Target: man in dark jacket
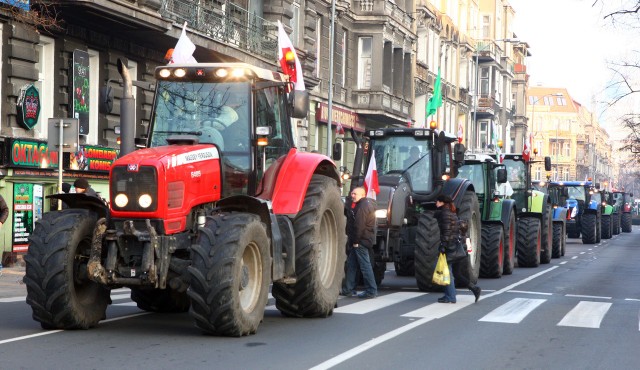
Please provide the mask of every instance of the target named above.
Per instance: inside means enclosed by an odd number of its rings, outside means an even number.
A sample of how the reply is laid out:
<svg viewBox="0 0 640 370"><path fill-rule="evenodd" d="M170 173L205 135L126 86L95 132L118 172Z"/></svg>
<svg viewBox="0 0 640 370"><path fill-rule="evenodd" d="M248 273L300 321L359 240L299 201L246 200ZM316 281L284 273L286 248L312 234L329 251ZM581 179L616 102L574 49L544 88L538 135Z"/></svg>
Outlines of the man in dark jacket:
<svg viewBox="0 0 640 370"><path fill-rule="evenodd" d="M93 188L91 188L88 182L89 181L84 178L79 178L74 181L75 192L78 193L83 193L87 195L92 196L99 198L99 197Z"/></svg>
<svg viewBox="0 0 640 370"><path fill-rule="evenodd" d="M374 229L376 220L375 217L375 208L371 201L366 197L365 188L359 187L354 189L351 194L352 202L352 206L347 208L347 213L353 212L347 216L347 227L348 245L350 250L347 260L347 274L344 288L340 294L350 296L355 295L356 279L358 265L362 273L365 286L365 291L357 295L360 298L375 298L377 294L377 288L376 284L369 252L373 247L375 239Z"/></svg>

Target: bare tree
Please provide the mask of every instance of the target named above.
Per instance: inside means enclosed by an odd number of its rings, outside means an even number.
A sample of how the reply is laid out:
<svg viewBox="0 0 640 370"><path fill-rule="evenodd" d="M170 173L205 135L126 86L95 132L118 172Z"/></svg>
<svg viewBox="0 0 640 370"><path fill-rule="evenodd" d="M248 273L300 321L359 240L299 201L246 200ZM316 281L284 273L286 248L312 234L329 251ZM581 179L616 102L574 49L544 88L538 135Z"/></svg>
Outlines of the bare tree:
<svg viewBox="0 0 640 370"><path fill-rule="evenodd" d="M52 31L61 29L61 21L58 16L56 5L57 1L35 0L31 0L30 5L28 0L3 0L0 3L0 13L3 13L15 21L26 25L37 31L43 30Z"/></svg>

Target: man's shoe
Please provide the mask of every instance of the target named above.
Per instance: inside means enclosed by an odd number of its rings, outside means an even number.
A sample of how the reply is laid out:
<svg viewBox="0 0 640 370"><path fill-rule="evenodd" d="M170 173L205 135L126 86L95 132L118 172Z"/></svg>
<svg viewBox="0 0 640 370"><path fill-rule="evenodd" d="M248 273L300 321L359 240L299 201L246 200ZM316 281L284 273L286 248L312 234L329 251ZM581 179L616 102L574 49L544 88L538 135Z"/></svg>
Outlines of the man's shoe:
<svg viewBox="0 0 640 370"><path fill-rule="evenodd" d="M475 302L477 302L478 301L481 294L481 288L477 286L475 286L471 289L475 297Z"/></svg>
<svg viewBox="0 0 640 370"><path fill-rule="evenodd" d="M442 298L438 298L438 302L441 303L450 303L455 304L456 302L457 301L452 301L445 297L440 297Z"/></svg>
<svg viewBox="0 0 640 370"><path fill-rule="evenodd" d="M371 294L364 292L361 293L356 296L361 299L372 299L376 297L376 295L375 294Z"/></svg>
<svg viewBox="0 0 640 370"><path fill-rule="evenodd" d="M350 297L356 296L356 292L354 291L350 292L346 292L341 290L339 293L339 295L343 296Z"/></svg>

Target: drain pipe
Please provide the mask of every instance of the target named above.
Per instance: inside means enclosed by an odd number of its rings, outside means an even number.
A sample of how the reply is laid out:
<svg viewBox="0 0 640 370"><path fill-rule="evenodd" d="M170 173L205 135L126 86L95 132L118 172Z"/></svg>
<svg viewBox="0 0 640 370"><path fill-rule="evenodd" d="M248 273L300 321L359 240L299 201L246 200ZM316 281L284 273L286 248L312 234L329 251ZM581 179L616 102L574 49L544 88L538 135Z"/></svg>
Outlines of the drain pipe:
<svg viewBox="0 0 640 370"><path fill-rule="evenodd" d="M120 147L120 157L132 152L135 150L135 100L132 91L132 81L128 69L119 57L117 61L117 69L123 79L123 95L121 99L120 111L121 142Z"/></svg>

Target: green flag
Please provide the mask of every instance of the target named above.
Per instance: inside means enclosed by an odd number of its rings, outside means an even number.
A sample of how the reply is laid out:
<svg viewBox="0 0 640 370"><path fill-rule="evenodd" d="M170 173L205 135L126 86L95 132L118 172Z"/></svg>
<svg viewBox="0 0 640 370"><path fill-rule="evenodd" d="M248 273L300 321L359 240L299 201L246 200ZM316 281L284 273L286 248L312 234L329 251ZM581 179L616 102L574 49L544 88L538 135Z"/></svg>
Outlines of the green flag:
<svg viewBox="0 0 640 370"><path fill-rule="evenodd" d="M442 106L442 102L441 83L440 69L438 69L438 73L434 87L434 91L433 96L429 99L426 110L427 117L435 114L438 108Z"/></svg>

